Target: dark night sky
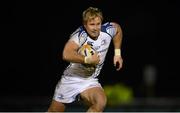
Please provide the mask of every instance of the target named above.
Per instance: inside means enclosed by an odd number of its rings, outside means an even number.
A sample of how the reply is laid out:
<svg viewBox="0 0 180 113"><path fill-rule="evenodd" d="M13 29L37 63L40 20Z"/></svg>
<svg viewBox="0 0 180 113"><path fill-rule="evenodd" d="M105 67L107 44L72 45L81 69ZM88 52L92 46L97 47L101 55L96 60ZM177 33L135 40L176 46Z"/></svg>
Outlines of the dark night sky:
<svg viewBox="0 0 180 113"><path fill-rule="evenodd" d="M104 67L100 76L99 77L102 84L109 84L121 82L133 88L136 95L138 96L142 96L143 77L142 73L144 66L151 64L155 66L158 72L157 77L157 82L155 88L155 95L158 96L177 97L180 93L178 92L179 88L179 58L178 54L179 22L180 18L179 11L180 2L176 1L171 1L165 0L161 2L148 0L148 1L130 1L88 0L83 0L77 3L74 1L66 1L63 3L55 1L15 1L4 1L1 5L3 6L1 11L1 39L0 43L1 49L1 65L0 76L1 74L0 85L1 95L52 95L55 86L60 77L60 75L67 64L67 63L61 60L61 53L70 33L74 31L81 23L81 14L83 10L90 6L97 6L104 12L105 21L114 21L119 22L123 30L123 39L122 52L124 59L124 68L119 72L115 72L112 62L112 54L113 48L110 47Z"/></svg>

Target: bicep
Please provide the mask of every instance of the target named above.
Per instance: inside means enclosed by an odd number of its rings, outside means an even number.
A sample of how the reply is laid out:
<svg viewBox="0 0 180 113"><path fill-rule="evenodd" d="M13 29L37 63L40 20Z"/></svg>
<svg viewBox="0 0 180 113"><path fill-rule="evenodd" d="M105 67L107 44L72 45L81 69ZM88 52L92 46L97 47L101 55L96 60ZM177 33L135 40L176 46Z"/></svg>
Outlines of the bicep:
<svg viewBox="0 0 180 113"><path fill-rule="evenodd" d="M113 23L116 29L116 32L113 38L113 40L115 48L120 48L121 47L122 37L123 33L122 35L122 30L119 24L115 23Z"/></svg>
<svg viewBox="0 0 180 113"><path fill-rule="evenodd" d="M79 48L78 44L76 44L73 40L72 42L71 40L67 42L64 48L63 53L63 59L70 62L83 63L84 61L84 57L82 55L78 54L78 50Z"/></svg>
<svg viewBox="0 0 180 113"><path fill-rule="evenodd" d="M77 45L74 41L70 40L65 44L64 51L64 52L68 52L67 53L74 51L73 52L78 50L79 47L78 44Z"/></svg>
<svg viewBox="0 0 180 113"><path fill-rule="evenodd" d="M113 25L116 31L115 32L115 37L117 35L122 37L122 31L121 27L118 23L112 22L111 24Z"/></svg>

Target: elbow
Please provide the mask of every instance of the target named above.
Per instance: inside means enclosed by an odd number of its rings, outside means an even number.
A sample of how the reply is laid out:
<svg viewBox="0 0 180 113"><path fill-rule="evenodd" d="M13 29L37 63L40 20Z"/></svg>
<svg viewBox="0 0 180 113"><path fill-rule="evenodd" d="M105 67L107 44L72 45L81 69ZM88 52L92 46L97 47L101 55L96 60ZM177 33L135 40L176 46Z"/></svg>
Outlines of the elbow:
<svg viewBox="0 0 180 113"><path fill-rule="evenodd" d="M62 58L63 60L67 60L67 56L63 51Z"/></svg>
<svg viewBox="0 0 180 113"><path fill-rule="evenodd" d="M69 61L70 58L68 52L63 52L62 57L63 60L65 61Z"/></svg>

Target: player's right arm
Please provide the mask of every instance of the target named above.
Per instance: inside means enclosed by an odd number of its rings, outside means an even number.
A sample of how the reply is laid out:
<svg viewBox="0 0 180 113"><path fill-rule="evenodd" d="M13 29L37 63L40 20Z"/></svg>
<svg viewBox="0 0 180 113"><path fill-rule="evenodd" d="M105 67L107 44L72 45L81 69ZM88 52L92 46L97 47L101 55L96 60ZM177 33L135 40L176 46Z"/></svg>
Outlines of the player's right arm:
<svg viewBox="0 0 180 113"><path fill-rule="evenodd" d="M63 60L70 62L79 63L84 63L84 56L80 54L78 54L78 51L77 53L79 47L74 41L70 41L70 39L65 45L65 46L63 50Z"/></svg>
<svg viewBox="0 0 180 113"><path fill-rule="evenodd" d="M69 40L65 45L64 49L63 50L63 60L68 61L66 62L80 63L87 64L85 63L89 64L96 65L99 63L99 56L96 54L92 55L91 58L84 58L86 57L78 53L79 45L74 42L75 41Z"/></svg>

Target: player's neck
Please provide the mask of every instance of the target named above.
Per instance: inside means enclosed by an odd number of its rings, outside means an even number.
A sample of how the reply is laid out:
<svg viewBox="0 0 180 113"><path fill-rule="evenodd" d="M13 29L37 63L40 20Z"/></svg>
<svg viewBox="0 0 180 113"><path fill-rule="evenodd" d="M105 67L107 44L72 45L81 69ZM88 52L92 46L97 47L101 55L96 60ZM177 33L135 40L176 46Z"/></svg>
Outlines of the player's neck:
<svg viewBox="0 0 180 113"><path fill-rule="evenodd" d="M89 34L89 37L93 40L97 40L99 38L97 37L91 37Z"/></svg>

